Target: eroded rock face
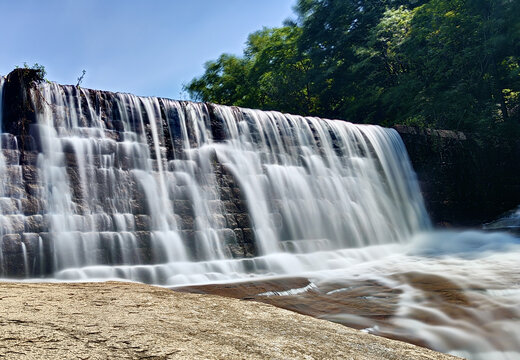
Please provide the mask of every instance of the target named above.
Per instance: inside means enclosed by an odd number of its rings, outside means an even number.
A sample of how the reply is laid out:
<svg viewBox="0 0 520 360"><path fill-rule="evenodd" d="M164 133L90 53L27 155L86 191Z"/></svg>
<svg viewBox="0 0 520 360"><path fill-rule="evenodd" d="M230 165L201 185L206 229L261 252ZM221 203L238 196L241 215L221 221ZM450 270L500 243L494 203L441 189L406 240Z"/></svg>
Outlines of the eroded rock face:
<svg viewBox="0 0 520 360"><path fill-rule="evenodd" d="M311 359L404 360L445 360L457 358L412 345L371 335L326 321L305 316L264 304L214 296L176 293L166 289L137 284L110 282L106 283L44 284L29 284L5 283L1 285L3 295L0 304L0 328L3 338L0 347L0 357L23 359L89 358L94 359L266 359Z"/></svg>

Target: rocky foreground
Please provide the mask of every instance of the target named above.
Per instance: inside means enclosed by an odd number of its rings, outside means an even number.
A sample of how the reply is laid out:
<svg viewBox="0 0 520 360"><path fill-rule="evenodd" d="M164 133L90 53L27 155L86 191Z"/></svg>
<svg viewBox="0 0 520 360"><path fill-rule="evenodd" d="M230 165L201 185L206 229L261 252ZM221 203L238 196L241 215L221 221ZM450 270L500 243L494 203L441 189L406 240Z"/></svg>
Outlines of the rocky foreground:
<svg viewBox="0 0 520 360"><path fill-rule="evenodd" d="M0 359L173 359L178 358L201 359L256 359L261 358L296 359L452 359L456 358L412 345L371 335L333 323L298 314L266 304L208 295L182 293L135 283L109 282L105 283L55 283L51 284L13 283L0 283Z"/></svg>

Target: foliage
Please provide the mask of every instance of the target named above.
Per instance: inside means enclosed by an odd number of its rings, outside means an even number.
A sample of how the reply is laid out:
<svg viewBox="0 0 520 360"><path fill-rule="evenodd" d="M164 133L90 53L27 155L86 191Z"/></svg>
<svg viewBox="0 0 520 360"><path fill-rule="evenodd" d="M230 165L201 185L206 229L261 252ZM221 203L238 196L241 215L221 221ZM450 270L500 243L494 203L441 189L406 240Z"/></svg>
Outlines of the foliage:
<svg viewBox="0 0 520 360"><path fill-rule="evenodd" d="M185 88L193 99L225 104L298 113L315 113L316 99L312 94L312 84L307 81L306 76L312 66L310 60L299 52L297 41L301 33L301 28L294 26L287 26L273 29L265 28L250 35L242 58L227 54L223 54L215 61L211 61L205 64L206 71L202 77L195 79Z"/></svg>
<svg viewBox="0 0 520 360"><path fill-rule="evenodd" d="M287 21L283 27L261 30L250 35L243 56L222 55L219 59L207 63L205 74L185 86L191 97L198 100L296 113L388 125L399 123L486 133L517 134L520 121L520 1L512 0L299 0L295 6L296 20Z"/></svg>
<svg viewBox="0 0 520 360"><path fill-rule="evenodd" d="M43 65L36 63L31 67L25 62L24 61L23 67L21 67L21 69L31 70L35 70L36 72L36 79L34 79L38 81L42 81L45 79L46 73L45 67ZM16 69L20 69L20 68L19 66L16 66Z"/></svg>

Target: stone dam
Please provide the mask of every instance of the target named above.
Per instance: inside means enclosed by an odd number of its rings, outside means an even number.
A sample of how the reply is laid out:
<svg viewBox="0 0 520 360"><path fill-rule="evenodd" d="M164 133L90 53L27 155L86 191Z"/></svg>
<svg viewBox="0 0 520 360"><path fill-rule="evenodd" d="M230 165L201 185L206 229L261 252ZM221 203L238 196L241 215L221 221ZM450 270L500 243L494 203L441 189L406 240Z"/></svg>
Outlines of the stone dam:
<svg viewBox="0 0 520 360"><path fill-rule="evenodd" d="M123 278L158 284L177 284L215 281L255 274L267 275L312 267L305 255L318 252L332 256L338 249L399 242L409 234L429 225L415 177L399 135L392 129L262 111L91 90L39 81L31 70L17 69L1 80L2 108L0 215L0 277L49 277L65 279Z"/></svg>
<svg viewBox="0 0 520 360"><path fill-rule="evenodd" d="M2 125L0 167L0 276L9 278L106 279L128 279L156 284L171 285L202 283L346 267L341 252L345 249L401 242L412 234L430 228L430 222L402 139L395 129L255 110L91 90L41 81L33 70L17 69L0 80ZM480 185L462 187L465 177L455 174L466 136L458 133L423 132L401 126L398 130L411 150L414 166L419 168L420 184L435 222L467 223L462 213L465 207L489 209L472 216L485 218L510 208L519 196L513 193L493 208L468 200L464 190L454 195L449 186L472 190L474 199L483 194L489 198ZM488 171L479 183L486 182L493 171Z"/></svg>

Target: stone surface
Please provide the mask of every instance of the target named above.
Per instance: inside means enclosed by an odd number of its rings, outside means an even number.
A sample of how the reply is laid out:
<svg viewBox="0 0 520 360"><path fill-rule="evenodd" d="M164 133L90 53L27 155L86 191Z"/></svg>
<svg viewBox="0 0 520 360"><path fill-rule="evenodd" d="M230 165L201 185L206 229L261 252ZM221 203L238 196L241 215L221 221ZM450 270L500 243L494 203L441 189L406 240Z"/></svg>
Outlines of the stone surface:
<svg viewBox="0 0 520 360"><path fill-rule="evenodd" d="M104 283L43 284L3 283L0 299L0 357L11 359L178 359L329 359L388 360L453 359L457 358L404 343L370 335L333 323L305 316L264 304L214 296L178 293L166 289L131 283L108 282Z"/></svg>
<svg viewBox="0 0 520 360"><path fill-rule="evenodd" d="M520 161L520 142L497 138L480 139L474 135L454 131L425 129L398 125L394 127L400 135L405 145L418 178L427 209L434 223L441 225L456 226L475 226L492 220L504 212L514 208L520 204Z"/></svg>

